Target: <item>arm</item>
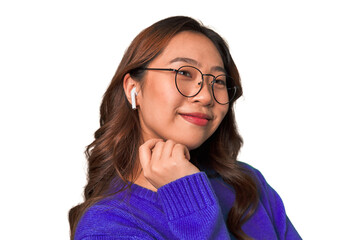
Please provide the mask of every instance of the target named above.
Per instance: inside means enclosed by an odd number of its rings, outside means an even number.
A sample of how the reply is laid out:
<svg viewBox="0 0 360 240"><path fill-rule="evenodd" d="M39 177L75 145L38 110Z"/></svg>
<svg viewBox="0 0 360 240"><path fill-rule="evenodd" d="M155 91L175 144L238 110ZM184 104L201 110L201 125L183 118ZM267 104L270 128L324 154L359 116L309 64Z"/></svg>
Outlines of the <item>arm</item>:
<svg viewBox="0 0 360 240"><path fill-rule="evenodd" d="M171 140L164 141L160 139L150 139L141 146L139 150L139 156L144 176L148 182L152 184L157 190L167 218L169 227L173 234L179 239L230 239L221 211L214 192L205 173L201 173L190 161L190 155L186 146L177 143Z"/></svg>
<svg viewBox="0 0 360 240"><path fill-rule="evenodd" d="M144 240L167 239L230 239L226 227L222 214L213 190L205 173L202 172L184 177L165 185L158 189L158 205L162 210L146 211L154 206L150 201L131 199L132 204L145 204L140 207L140 211L130 211L127 201L121 197L115 197L114 200L106 200L90 208L84 215L77 228L75 240L121 240L140 239ZM157 216L164 217L164 219L157 222L152 215Z"/></svg>
<svg viewBox="0 0 360 240"><path fill-rule="evenodd" d="M205 173L201 172L193 175L187 176L172 182L158 189L159 196L168 219L168 224L174 235L181 239L230 239L216 196Z"/></svg>

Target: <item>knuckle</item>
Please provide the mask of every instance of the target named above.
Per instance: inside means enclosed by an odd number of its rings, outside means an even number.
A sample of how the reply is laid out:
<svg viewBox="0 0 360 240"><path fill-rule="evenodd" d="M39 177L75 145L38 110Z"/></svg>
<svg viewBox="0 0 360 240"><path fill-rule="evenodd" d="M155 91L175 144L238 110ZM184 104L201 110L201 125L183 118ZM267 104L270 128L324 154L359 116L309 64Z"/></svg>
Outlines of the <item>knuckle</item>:
<svg viewBox="0 0 360 240"><path fill-rule="evenodd" d="M160 147L164 145L165 143L161 141L160 141L156 143L155 146L156 147Z"/></svg>
<svg viewBox="0 0 360 240"><path fill-rule="evenodd" d="M161 172L161 168L158 166L152 166L151 170L151 174L153 175L157 175Z"/></svg>
<svg viewBox="0 0 360 240"><path fill-rule="evenodd" d="M175 144L174 148L178 149L182 149L185 147L181 144L177 143L178 144Z"/></svg>
<svg viewBox="0 0 360 240"><path fill-rule="evenodd" d="M171 167L173 168L178 166L178 165L177 161L172 161L170 164Z"/></svg>

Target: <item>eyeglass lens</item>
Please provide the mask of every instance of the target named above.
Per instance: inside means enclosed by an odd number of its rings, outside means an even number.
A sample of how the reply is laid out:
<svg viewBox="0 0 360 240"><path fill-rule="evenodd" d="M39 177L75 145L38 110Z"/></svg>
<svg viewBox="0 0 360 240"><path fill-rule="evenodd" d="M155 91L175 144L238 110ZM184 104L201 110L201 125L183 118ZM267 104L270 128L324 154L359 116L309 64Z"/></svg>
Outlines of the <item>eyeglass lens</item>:
<svg viewBox="0 0 360 240"><path fill-rule="evenodd" d="M192 97L198 94L202 87L202 74L197 68L189 66L186 66L179 68L177 72L175 77L176 85L178 89L181 94L187 97ZM226 75L218 75L212 82L212 89L214 97L217 102L221 104L225 104L232 100L235 95L236 89L234 81L232 78Z"/></svg>

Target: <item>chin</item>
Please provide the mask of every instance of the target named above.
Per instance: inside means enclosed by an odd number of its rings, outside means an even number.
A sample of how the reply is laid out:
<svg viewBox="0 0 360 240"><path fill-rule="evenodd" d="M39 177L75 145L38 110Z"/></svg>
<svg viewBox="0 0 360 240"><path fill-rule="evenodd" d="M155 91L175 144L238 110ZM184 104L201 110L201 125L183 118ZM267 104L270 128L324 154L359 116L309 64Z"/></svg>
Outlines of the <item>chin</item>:
<svg viewBox="0 0 360 240"><path fill-rule="evenodd" d="M203 141L189 141L187 142L185 141L181 143L182 142L178 142L184 145L188 148L189 152L191 150L193 150L200 147L205 141L205 140Z"/></svg>
<svg viewBox="0 0 360 240"><path fill-rule="evenodd" d="M175 136L173 140L181 144L185 145L188 149L189 150L193 150L200 147L209 137L209 136L201 134L192 134L188 135L177 136L177 138L175 138Z"/></svg>
<svg viewBox="0 0 360 240"><path fill-rule="evenodd" d="M190 151L196 149L201 146L201 144L199 145L185 145L188 149Z"/></svg>

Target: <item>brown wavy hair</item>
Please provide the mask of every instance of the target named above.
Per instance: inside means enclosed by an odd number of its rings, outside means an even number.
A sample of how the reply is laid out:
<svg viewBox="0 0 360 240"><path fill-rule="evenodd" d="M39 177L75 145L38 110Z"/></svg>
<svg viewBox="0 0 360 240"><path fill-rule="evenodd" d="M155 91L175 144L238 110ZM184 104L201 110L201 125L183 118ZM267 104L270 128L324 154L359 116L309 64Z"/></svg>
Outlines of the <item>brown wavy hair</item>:
<svg viewBox="0 0 360 240"><path fill-rule="evenodd" d="M230 53L226 42L214 31L206 27L199 22L189 17L177 16L162 20L143 30L132 42L126 51L120 64L109 86L104 95L100 110L100 127L94 134L95 139L87 148L85 152L88 162L87 184L84 190L84 202L72 208L69 212L69 220L72 240L74 238L76 227L81 217L88 208L100 200L111 195L110 182L119 177L124 180L134 182L139 169L139 164L136 160L141 140L141 130L137 111L132 110L130 104L127 100L123 86L124 77L128 72L134 80L141 82L144 74L143 68L145 67L160 54L174 36L183 31L191 31L203 34L211 40L221 55L225 69L229 75L235 79L238 89L236 99L242 96L242 90L239 73ZM259 198L256 183L248 169L237 162L237 156L242 145L243 141L236 128L235 117L233 107L234 101L229 104L229 110L215 133L198 148L190 152L192 162L200 168L213 170L235 189L236 198L227 218L227 226L230 232L239 239L250 239L243 231L241 227L255 211Z"/></svg>

